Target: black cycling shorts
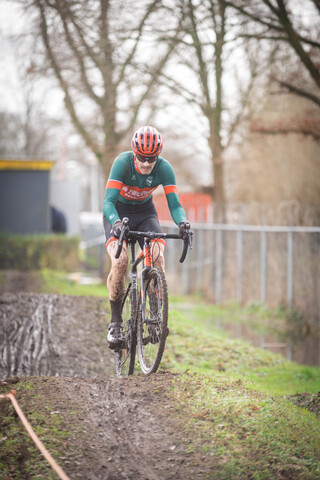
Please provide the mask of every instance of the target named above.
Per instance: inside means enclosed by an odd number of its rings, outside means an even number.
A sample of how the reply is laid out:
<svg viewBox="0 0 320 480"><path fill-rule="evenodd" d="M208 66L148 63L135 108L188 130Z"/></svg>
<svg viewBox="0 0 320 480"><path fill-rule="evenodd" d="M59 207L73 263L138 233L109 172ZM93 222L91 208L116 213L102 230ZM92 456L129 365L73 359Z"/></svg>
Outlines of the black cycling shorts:
<svg viewBox="0 0 320 480"><path fill-rule="evenodd" d="M152 198L140 205L129 205L119 201L117 201L115 207L121 220L126 216L129 220L129 226L130 230L145 232L151 231L158 232L162 232L159 221L157 211L153 202ZM112 226L103 214L103 222L106 238L107 246L115 239L111 233ZM140 246L143 249L143 239L138 239Z"/></svg>

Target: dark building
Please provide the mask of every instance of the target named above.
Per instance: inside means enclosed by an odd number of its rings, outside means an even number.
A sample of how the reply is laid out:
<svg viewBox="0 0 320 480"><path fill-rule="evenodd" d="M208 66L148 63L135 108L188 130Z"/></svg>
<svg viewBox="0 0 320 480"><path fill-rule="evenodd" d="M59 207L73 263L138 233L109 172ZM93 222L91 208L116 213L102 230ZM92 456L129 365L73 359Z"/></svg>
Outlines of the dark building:
<svg viewBox="0 0 320 480"><path fill-rule="evenodd" d="M53 167L54 161L35 159L0 159L0 233L23 234L29 234L50 233L51 229L51 215L49 203L50 171Z"/></svg>

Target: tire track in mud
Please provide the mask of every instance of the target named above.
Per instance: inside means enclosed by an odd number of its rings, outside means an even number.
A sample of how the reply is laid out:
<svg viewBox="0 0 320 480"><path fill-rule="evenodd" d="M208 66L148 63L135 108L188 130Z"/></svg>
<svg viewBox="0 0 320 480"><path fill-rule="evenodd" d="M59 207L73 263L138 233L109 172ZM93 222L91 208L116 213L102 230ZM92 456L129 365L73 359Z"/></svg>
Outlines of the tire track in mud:
<svg viewBox="0 0 320 480"><path fill-rule="evenodd" d="M203 469L191 464L193 459L192 455L186 452L187 448L181 437L181 428L173 414L172 406L166 398L165 392L170 386L173 374L156 374L150 377L139 376L122 379L58 379L63 389L58 396L67 395L68 400L65 404L77 401L78 423L82 425L81 433L76 432L72 443L82 446L77 451L77 458L72 467L66 467L66 471L74 479L99 480L131 480L140 478L144 480L161 480L198 479L203 478Z"/></svg>
<svg viewBox="0 0 320 480"><path fill-rule="evenodd" d="M59 356L59 349L53 340L52 329L52 315L54 304L57 300L57 296L51 296L48 298L44 297L40 298L38 302L31 302L30 308L31 312L31 316L24 316L16 314L10 300L2 297L0 301L2 332L0 339L1 365L7 376L13 376L18 374L27 375L49 375L51 371L51 358L55 356ZM9 304L9 308L2 308Z"/></svg>
<svg viewBox="0 0 320 480"><path fill-rule="evenodd" d="M0 380L14 375L23 376L33 375L94 377L95 376L109 376L114 371L113 360L105 339L107 322L104 299L62 296L46 294L20 293L16 294L6 293L0 296Z"/></svg>

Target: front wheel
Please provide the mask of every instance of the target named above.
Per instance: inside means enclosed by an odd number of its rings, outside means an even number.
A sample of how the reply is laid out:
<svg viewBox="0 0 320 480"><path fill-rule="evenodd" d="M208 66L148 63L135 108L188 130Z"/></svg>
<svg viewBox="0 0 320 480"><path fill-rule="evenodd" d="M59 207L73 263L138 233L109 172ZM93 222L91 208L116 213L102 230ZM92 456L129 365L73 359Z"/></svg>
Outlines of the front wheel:
<svg viewBox="0 0 320 480"><path fill-rule="evenodd" d="M123 321L122 325L123 329L123 341L121 346L115 351L116 355L116 375L120 378L124 376L132 375L134 371L136 350L136 322L137 302L132 291L131 282L127 288L122 303L122 317Z"/></svg>
<svg viewBox="0 0 320 480"><path fill-rule="evenodd" d="M156 268L153 268L148 272L145 284L144 300L140 294L138 310L137 327L137 332L138 354L140 366L143 373L148 375L157 371L162 357L168 332L168 294L167 285L164 273Z"/></svg>

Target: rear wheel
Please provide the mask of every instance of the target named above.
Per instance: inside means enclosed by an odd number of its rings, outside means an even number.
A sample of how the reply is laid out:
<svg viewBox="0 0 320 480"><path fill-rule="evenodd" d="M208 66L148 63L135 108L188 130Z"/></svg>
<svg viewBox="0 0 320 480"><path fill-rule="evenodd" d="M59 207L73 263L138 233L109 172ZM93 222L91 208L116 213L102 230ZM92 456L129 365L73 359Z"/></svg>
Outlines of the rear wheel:
<svg viewBox="0 0 320 480"><path fill-rule="evenodd" d="M137 303L134 297L130 283L128 286L124 296L122 304L123 334L124 339L121 346L115 351L116 355L116 371L117 377L127 376L133 374L134 370L136 350L136 310L137 312L136 303Z"/></svg>
<svg viewBox="0 0 320 480"><path fill-rule="evenodd" d="M144 374L148 374L155 373L159 366L165 346L166 338L168 334L168 300L167 285L164 273L156 268L152 268L148 273L145 285L145 302L143 302L141 296L139 300L137 327L138 354L140 366Z"/></svg>

